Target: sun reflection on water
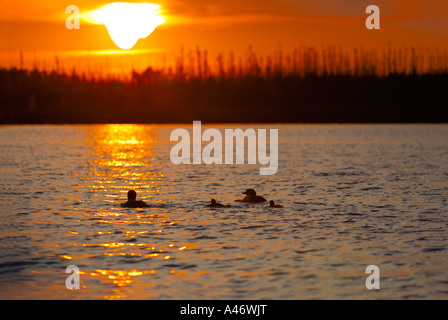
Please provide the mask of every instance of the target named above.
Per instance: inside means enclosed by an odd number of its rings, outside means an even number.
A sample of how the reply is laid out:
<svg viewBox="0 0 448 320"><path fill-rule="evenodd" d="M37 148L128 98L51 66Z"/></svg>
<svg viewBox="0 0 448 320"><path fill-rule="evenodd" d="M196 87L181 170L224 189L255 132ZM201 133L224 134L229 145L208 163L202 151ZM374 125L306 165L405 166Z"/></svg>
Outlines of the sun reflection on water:
<svg viewBox="0 0 448 320"><path fill-rule="evenodd" d="M90 149L89 160L84 166L88 169L84 187L89 194L90 200L85 202L85 207L77 209L91 224L86 235L75 229L68 233L72 237L83 237L71 245L89 253L89 267L80 274L88 278L86 282L99 280L101 284L108 284L103 299L125 299L135 294L136 288L150 290L152 281L144 277L168 276L197 277L201 272L184 270L196 265L181 260L189 250L197 250L198 245L194 243L174 241L167 236L170 227L174 227L183 220L172 214L165 202L157 200L165 176L162 172L163 169L156 138L156 132L151 126L113 124L87 128L86 142ZM138 198L150 204L149 208L135 209L121 208L120 203L125 201L129 189L136 189ZM61 256L60 259L70 259L70 255ZM88 210L94 206L95 210Z"/></svg>
<svg viewBox="0 0 448 320"><path fill-rule="evenodd" d="M147 209L133 209L129 211L120 207L119 202L125 202L128 190L133 189L137 191L138 198L146 201L153 202L153 198L160 190L158 183L163 177L162 171L153 164L155 155L154 145L156 141L155 134L150 126L112 124L90 128L85 140L91 149L90 160L86 165L90 172L86 179L87 189L93 193L93 199L104 202L108 207L101 206L98 210L83 213L90 220L102 228L89 236L95 240L84 242L80 245L88 250L95 250L95 257L104 257L112 261L97 266L93 272L84 271L82 275L94 278L100 278L101 283L113 284L112 294L103 297L107 299L120 299L128 297L128 292L124 289L134 283L137 277L144 275L156 274L156 269L144 270L133 266L126 270L126 264L115 259L138 259L143 262L149 259L167 260L172 257L164 251L174 246L163 245L150 242L144 240L147 235L161 232L157 225L164 222L158 220L159 215ZM100 253L97 248L103 248Z"/></svg>
<svg viewBox="0 0 448 320"><path fill-rule="evenodd" d="M126 198L126 194L129 189L135 189L140 195L146 198L150 198L160 190L157 186L157 181L161 180L163 176L161 171L157 171L151 162L154 155L155 134L150 126L144 126L128 124L111 124L109 125L99 126L92 127L86 139L88 144L91 148L91 160L86 164L91 172L89 187L104 199L108 197L114 200Z"/></svg>
<svg viewBox="0 0 448 320"><path fill-rule="evenodd" d="M157 270L138 270L134 269L128 270L113 270L97 269L92 272L84 272L80 271L80 275L94 277L94 278L99 277L101 282L106 284L111 283L116 287L112 291L113 295L106 295L102 297L110 300L123 299L128 296L127 291L122 290L134 283L137 277L150 274L155 274Z"/></svg>

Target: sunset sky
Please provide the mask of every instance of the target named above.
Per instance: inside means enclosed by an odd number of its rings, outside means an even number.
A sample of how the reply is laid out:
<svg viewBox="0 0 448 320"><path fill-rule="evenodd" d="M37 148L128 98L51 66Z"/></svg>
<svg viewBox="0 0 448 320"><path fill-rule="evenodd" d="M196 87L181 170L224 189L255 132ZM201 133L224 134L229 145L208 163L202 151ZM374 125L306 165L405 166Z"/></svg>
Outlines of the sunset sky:
<svg viewBox="0 0 448 320"><path fill-rule="evenodd" d="M78 6L82 14L114 1L92 0L57 1L53 0L24 0L12 1L0 0L0 67L19 66L21 51L25 67L54 68L56 55L67 69L72 65L97 67L101 65L108 68L123 68L161 62L160 54L175 55L183 45L186 50L206 49L211 59L220 53L226 55L232 51L237 55L244 55L250 45L257 54L264 55L271 54L280 48L286 53L302 45L319 47L331 44L350 50L361 45L365 48L386 48L389 42L393 47L413 46L425 48L439 48L448 47L448 2L444 0L368 0L201 0L190 1L174 0L161 0L147 1L161 6L160 13L165 21L147 38L139 40L131 51L119 49L110 38L104 25L90 23L81 19L80 30L68 30L65 26L65 21L68 16L65 12L66 7L73 4ZM367 16L364 9L371 4L379 6L381 13L381 30L366 30L365 23Z"/></svg>

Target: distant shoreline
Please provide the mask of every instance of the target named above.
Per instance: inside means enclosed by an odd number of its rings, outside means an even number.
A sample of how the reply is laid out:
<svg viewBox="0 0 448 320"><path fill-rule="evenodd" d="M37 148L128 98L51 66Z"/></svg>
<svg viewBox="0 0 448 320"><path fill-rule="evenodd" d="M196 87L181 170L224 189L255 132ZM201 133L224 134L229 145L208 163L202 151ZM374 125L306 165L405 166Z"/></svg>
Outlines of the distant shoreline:
<svg viewBox="0 0 448 320"><path fill-rule="evenodd" d="M72 75L12 69L0 69L0 124L45 124L134 123L191 123L195 120L200 120L204 123L448 123L448 72L430 74L390 75L385 77L340 75L326 76L302 76L294 74L271 76L257 76L247 75L231 78L183 79L169 79L151 73L144 78L129 82L94 80L88 80Z"/></svg>

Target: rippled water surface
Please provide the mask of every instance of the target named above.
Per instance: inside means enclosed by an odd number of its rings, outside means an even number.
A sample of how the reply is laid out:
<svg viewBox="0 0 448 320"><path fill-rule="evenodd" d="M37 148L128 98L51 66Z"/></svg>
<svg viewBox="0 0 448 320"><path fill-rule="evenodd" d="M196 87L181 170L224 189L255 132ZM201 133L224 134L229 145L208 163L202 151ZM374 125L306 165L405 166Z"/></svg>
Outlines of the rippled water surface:
<svg viewBox="0 0 448 320"><path fill-rule="evenodd" d="M128 125L93 125L89 126L0 126L0 298L81 299L360 299L368 298L401 299L448 299L448 220L447 207L448 185L448 125L260 125L253 128L279 128L279 169L275 176L259 176L259 165L173 165L170 160L170 133L176 126ZM254 188L260 194L285 206L281 209L267 208L266 204L253 205L235 202L246 188ZM78 266L81 273L81 290L67 290L65 269L69 264ZM381 290L366 290L367 265L376 265L380 268ZM120 208L131 188L151 207L143 209ZM232 205L228 208L210 209L206 207L211 198ZM214 126L219 129L245 127L236 125Z"/></svg>

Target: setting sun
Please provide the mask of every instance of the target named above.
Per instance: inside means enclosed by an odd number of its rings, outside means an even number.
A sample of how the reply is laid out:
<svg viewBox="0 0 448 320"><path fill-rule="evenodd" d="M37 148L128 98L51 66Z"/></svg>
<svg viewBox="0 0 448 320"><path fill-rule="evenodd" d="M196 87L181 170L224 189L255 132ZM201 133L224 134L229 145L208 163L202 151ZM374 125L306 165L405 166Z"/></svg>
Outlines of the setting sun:
<svg viewBox="0 0 448 320"><path fill-rule="evenodd" d="M117 46L123 49L131 49L139 39L145 38L151 34L155 29L158 26L164 22L164 20L159 14L160 6L149 3L135 3L115 2L104 6L99 9L92 12L92 16L97 23L100 23L105 25L111 38Z"/></svg>

